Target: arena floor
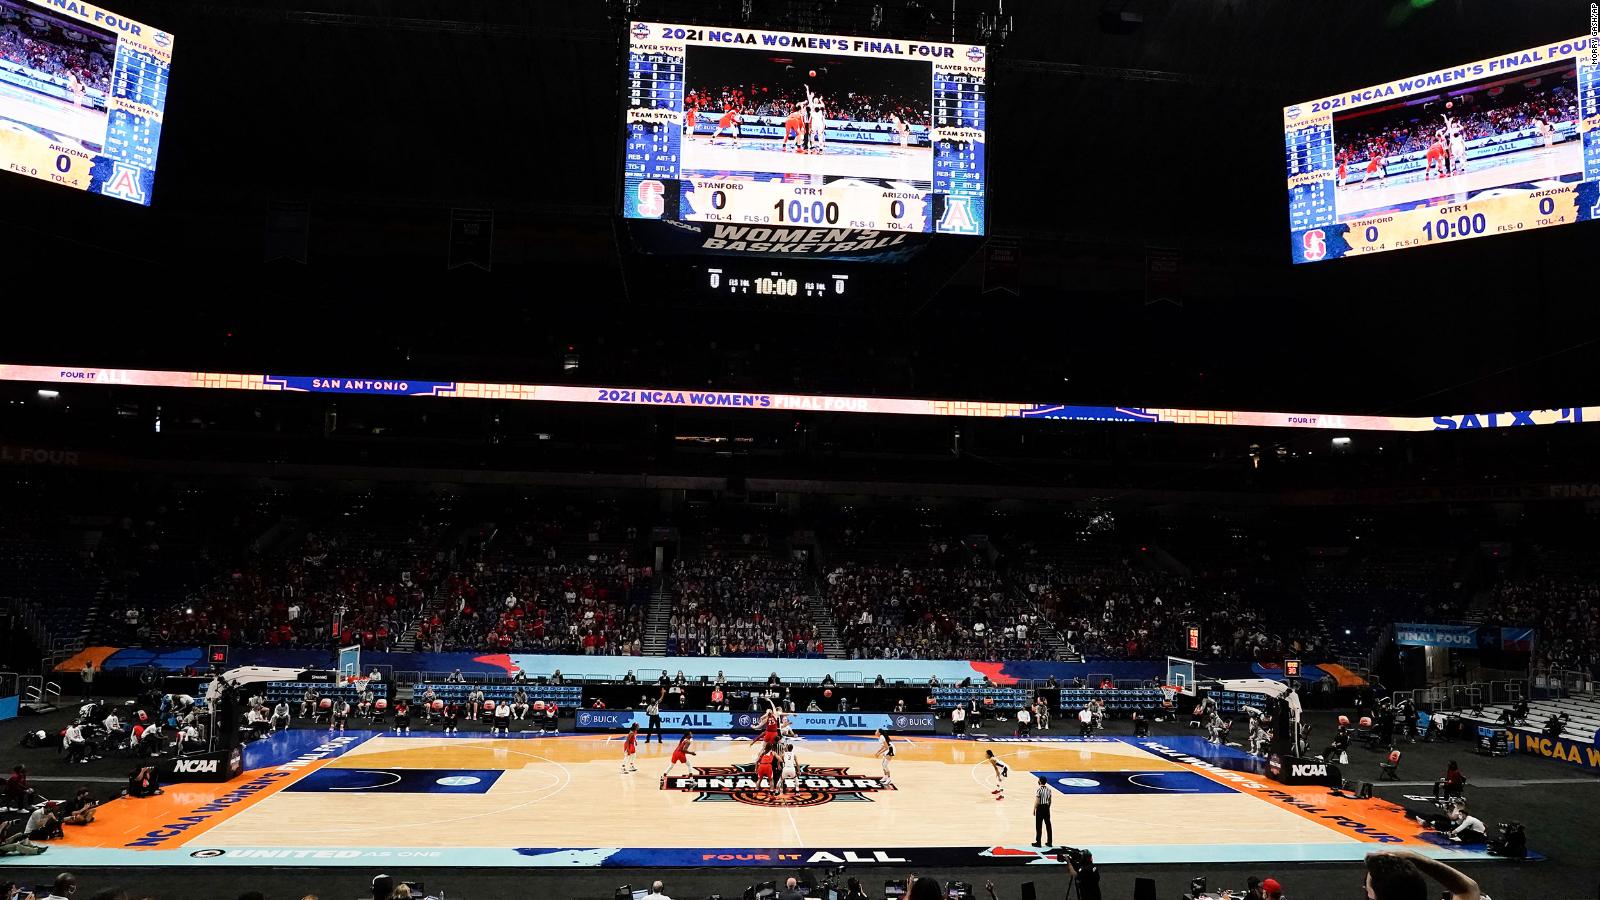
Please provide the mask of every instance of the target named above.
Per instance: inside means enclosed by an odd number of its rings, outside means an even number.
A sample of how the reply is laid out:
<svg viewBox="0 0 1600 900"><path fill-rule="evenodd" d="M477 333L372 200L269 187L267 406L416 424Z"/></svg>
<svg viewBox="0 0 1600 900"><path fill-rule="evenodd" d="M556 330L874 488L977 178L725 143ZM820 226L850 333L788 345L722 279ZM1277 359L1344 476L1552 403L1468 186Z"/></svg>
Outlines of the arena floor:
<svg viewBox="0 0 1600 900"><path fill-rule="evenodd" d="M280 865L291 858L343 866L397 858L421 866L671 866L769 864L776 860L922 865L1056 864L1034 845L1031 807L1039 776L1054 789L1054 834L1061 843L1095 843L1103 863L1357 860L1378 846L1405 846L1443 858L1479 857L1485 850L1439 842L1390 803L1336 799L1320 788L1286 788L1256 775L1257 761L1235 749L1211 745L1198 737L993 739L908 738L898 741L891 784L884 782L871 738L806 736L798 741L799 791L763 790L754 780L752 746L744 736L697 739L696 776L664 778L668 749L659 743L640 748L637 773L620 772L621 741L613 736L492 737L364 731L339 735L295 729L248 746L245 777L223 785L173 784L161 797L110 802L93 828L74 829L50 851L59 865ZM984 751L992 750L1012 768L1000 799Z"/></svg>
<svg viewBox="0 0 1600 900"><path fill-rule="evenodd" d="M1470 160L1464 173L1450 177L1427 179L1421 171L1364 182L1364 162L1348 183L1336 191L1336 201L1338 221L1435 203L1462 202L1485 191L1505 186L1529 183L1551 186L1561 183L1550 172L1579 181L1584 168L1582 143L1574 139L1548 148L1534 148L1490 158Z"/></svg>
<svg viewBox="0 0 1600 900"><path fill-rule="evenodd" d="M1164 761L1132 744L1128 723L1116 722L1112 742L914 740L904 746L893 770L897 790L870 793L870 802L835 799L806 809L761 808L659 789L666 750L642 747L639 774L619 774L617 741L587 736L493 740L480 732L447 739L435 734L401 738L353 732L324 758L296 763L328 741L325 729L298 729L252 750L250 766L290 774L217 816L195 810L237 786L175 785L159 799L108 803L100 820L34 858L0 858L8 879L45 886L61 870L74 870L87 890L123 885L155 897L230 897L255 887L271 896L357 897L375 872L387 872L478 900L524 900L529 896L609 899L617 885L645 886L660 877L673 897L734 896L748 883L821 870L835 856L870 888L913 870L942 880L993 881L1002 900L1014 899L1030 880L1041 897L1060 897L1068 875L1035 853L1026 779L1032 770L1081 773L1059 776L1133 785L1125 792L1057 793L1054 821L1059 844L1092 848L1103 865L1105 896L1132 896L1135 877L1156 878L1160 895L1175 897L1198 875L1215 887L1241 888L1247 876L1280 878L1295 900L1348 900L1360 886L1360 854L1379 847L1316 823L1309 832L1337 850L1328 861L1286 861L1291 845L1238 837L1232 815L1177 813L1188 798L1136 792L1169 778L1227 780L1196 763ZM1600 797L1600 778L1562 764L1523 756L1483 760L1462 743L1408 745L1399 782L1378 782L1378 755L1354 750L1346 776L1375 782L1381 802L1360 804L1365 815L1424 793L1447 759L1459 758L1472 781L1473 810L1489 823L1525 821L1538 862L1510 863L1471 852L1453 859L1494 897L1593 898L1600 851L1586 826ZM388 824L416 839L421 805L394 789L414 790L418 773L435 765L438 751L459 755L448 778L483 777L467 770L500 771L490 789L466 796L476 818L448 823L431 814L420 834L434 843L406 845L383 830ZM615 855L587 869L551 863L589 862L588 857L529 859L514 848L540 848L499 819L532 812L557 824L562 841L543 850L618 846L606 833L632 810L647 821L652 853ZM34 784L49 797L65 796L79 783L102 795L116 792L130 764L113 758L70 767L50 749L15 749L11 758L28 765ZM773 855L752 836L727 847L692 847L709 828L754 814L770 834L784 835L791 814L805 846L782 841L802 859L719 858ZM881 775L862 742L808 738L802 750L807 766L842 760L852 777ZM975 748L993 748L1013 765L1006 800L997 804L970 758ZM1172 862L1134 862L1150 824L1127 819L1136 802L1169 812L1153 823ZM305 800L323 806L352 800L384 807L365 822L325 819L295 808ZM15 748L23 728L64 728L71 711L0 723L0 742ZM1155 740L1176 751L1204 744L1180 723L1156 724ZM818 826L832 806L856 811L844 847ZM1206 794L1281 822L1281 799ZM738 765L745 751L731 741L713 741L698 765ZM297 837L303 829L358 828L355 834ZM170 836L145 849L122 846L154 832ZM954 834L950 847L929 847L919 835ZM695 849L717 851L710 861L678 862ZM339 794L390 794L332 799L333 787L368 788ZM487 805L507 801L531 805L518 812ZM872 846L864 835L888 836L889 847ZM480 865L475 858L513 859L505 865ZM557 791L561 768L575 778ZM397 750L410 758L403 767L389 756ZM273 856L243 857L246 846Z"/></svg>

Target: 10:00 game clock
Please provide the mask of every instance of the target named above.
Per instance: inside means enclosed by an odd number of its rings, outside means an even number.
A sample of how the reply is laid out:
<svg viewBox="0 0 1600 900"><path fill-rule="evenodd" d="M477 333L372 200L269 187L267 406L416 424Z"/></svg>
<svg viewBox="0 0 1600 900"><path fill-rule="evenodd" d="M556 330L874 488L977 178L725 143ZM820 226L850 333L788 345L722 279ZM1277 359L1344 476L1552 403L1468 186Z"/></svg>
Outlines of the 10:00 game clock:
<svg viewBox="0 0 1600 900"><path fill-rule="evenodd" d="M635 22L630 26L625 119L623 214L627 218L706 223L727 227L727 237L739 239L746 229L758 229L760 241L816 241L815 229L980 235L985 231L985 47L968 45Z"/></svg>

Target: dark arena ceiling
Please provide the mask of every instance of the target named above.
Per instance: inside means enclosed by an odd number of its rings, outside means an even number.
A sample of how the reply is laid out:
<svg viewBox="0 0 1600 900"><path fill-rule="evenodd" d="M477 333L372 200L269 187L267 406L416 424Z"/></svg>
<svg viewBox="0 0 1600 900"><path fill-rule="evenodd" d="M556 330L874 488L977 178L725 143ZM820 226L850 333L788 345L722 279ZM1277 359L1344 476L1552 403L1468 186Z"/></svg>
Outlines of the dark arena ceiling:
<svg viewBox="0 0 1600 900"><path fill-rule="evenodd" d="M1566 0L1348 0L1115 0L1008 2L498 2L129 0L118 9L178 35L153 207L114 204L19 178L0 179L8 323L0 341L4 361L257 371L328 368L391 376L692 385L1015 399L1058 398L1085 403L1412 413L1595 403L1593 226L1555 229L1300 268L1288 265L1280 110L1285 104L1586 32L1588 5ZM617 228L620 23L631 17L989 41L995 47L989 116L990 233L1021 242L1022 295L983 294L976 239L897 271L865 273L847 304L728 303L695 296L672 262L636 259ZM450 207L491 207L497 215L493 273L444 270L445 221ZM309 264L263 261L267 210L281 200L310 204ZM1145 250L1177 247L1182 257L1181 302L1146 302Z"/></svg>

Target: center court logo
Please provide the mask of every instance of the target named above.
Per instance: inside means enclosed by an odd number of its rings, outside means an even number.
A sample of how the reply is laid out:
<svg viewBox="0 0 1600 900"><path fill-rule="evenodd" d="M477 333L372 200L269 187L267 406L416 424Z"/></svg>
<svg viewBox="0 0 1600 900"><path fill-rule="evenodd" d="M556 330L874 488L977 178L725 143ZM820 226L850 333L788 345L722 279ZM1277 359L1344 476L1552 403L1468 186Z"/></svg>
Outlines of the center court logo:
<svg viewBox="0 0 1600 900"><path fill-rule="evenodd" d="M891 784L885 784L881 778L849 774L848 768L802 765L798 766L796 790L790 791L782 785L761 787L754 762L725 767L696 767L694 775L662 778L661 790L700 794L694 802L739 802L749 805L772 808L812 807L835 801L850 802L872 802L868 794L897 789Z"/></svg>

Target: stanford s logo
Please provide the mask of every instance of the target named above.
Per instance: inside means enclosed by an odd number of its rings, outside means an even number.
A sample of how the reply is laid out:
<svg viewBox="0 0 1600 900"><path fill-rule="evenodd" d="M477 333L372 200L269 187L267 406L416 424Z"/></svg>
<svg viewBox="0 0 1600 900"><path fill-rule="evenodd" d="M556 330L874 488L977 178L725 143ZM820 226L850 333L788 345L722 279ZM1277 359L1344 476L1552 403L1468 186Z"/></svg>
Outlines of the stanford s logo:
<svg viewBox="0 0 1600 900"><path fill-rule="evenodd" d="M1302 244L1305 260L1322 260L1326 255L1327 249L1325 232L1321 229L1311 229L1302 235Z"/></svg>
<svg viewBox="0 0 1600 900"><path fill-rule="evenodd" d="M835 801L850 802L870 802L868 794L897 788L876 777L851 775L845 767L798 766L796 790L790 791L781 784L761 788L754 762L725 767L696 767L692 776L662 777L661 790L699 793L694 802L739 802L749 805L773 808L811 807Z"/></svg>

